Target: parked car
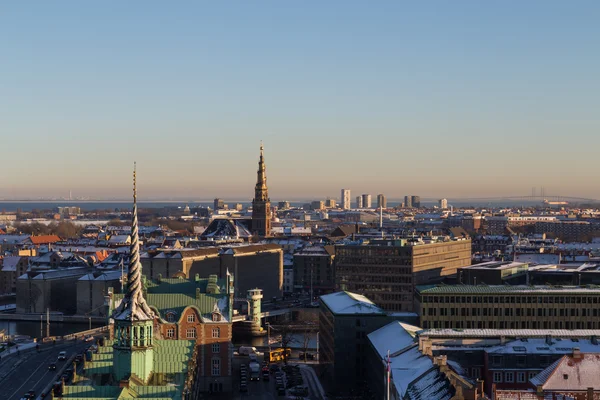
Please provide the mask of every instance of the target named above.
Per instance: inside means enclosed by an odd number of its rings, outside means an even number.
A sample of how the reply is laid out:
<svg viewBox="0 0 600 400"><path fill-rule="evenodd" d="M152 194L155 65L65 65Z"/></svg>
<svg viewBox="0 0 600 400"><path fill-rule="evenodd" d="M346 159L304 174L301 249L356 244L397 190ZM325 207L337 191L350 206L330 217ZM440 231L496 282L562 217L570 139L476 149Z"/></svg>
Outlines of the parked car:
<svg viewBox="0 0 600 400"><path fill-rule="evenodd" d="M61 351L58 356L58 360L61 361L65 361L67 358L66 353L65 351Z"/></svg>

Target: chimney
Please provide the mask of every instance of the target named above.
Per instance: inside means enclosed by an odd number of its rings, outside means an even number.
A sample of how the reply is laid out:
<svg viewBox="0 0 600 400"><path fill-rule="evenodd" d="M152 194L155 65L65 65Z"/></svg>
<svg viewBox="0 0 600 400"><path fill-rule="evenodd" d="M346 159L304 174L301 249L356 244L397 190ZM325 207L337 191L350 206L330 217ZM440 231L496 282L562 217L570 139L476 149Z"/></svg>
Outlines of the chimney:
<svg viewBox="0 0 600 400"><path fill-rule="evenodd" d="M483 399L484 391L484 380L482 379L477 379L477 395L482 397ZM477 399L479 398L478 396Z"/></svg>
<svg viewBox="0 0 600 400"><path fill-rule="evenodd" d="M593 387L589 387L588 389L587 387L587 399L589 399L593 400L594 398L594 389Z"/></svg>
<svg viewBox="0 0 600 400"><path fill-rule="evenodd" d="M500 344L502 345L506 344L506 338L503 334L501 337L500 335Z"/></svg>
<svg viewBox="0 0 600 400"><path fill-rule="evenodd" d="M574 347L573 350L572 358L576 360L582 359L583 357L579 347Z"/></svg>
<svg viewBox="0 0 600 400"><path fill-rule="evenodd" d="M199 273L196 273L195 276L195 281L197 284L200 280L200 276Z"/></svg>

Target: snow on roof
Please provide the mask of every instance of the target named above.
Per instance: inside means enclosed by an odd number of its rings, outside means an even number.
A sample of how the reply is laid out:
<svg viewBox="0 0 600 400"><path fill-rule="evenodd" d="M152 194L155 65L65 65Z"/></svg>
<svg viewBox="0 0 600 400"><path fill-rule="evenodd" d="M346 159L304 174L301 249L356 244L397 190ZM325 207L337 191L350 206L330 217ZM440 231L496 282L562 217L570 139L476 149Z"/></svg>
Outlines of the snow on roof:
<svg viewBox="0 0 600 400"><path fill-rule="evenodd" d="M406 330L401 322L395 321L367 335L368 339L379 354L382 360L386 358L388 350L392 355L404 349L408 346L414 344L414 336Z"/></svg>
<svg viewBox="0 0 600 400"><path fill-rule="evenodd" d="M539 374L543 376L536 380L537 376L531 380L539 381L545 391L584 391L588 388L600 389L600 381L597 376L600 376L600 354L580 354L578 359L573 356L565 356L559 360L552 372L543 383L541 379L545 378L545 374ZM552 366L546 369L548 370L552 369Z"/></svg>
<svg viewBox="0 0 600 400"><path fill-rule="evenodd" d="M472 294L517 293L542 294L600 294L600 287L566 286L560 286L538 285L534 286L520 285L461 285L429 285L417 286L417 290L423 295L438 294L453 294L457 293Z"/></svg>
<svg viewBox="0 0 600 400"><path fill-rule="evenodd" d="M385 314L383 310L381 309L370 300L364 296L349 292L344 291L321 296L321 299L326 306L335 314Z"/></svg>
<svg viewBox="0 0 600 400"><path fill-rule="evenodd" d="M500 338L500 336L525 338L526 337L538 337L543 338L548 336L564 338L579 337L590 337L595 336L600 337L600 330L588 329L569 330L563 329L554 330L548 329L431 329L420 332L420 336L429 337L489 337Z"/></svg>
<svg viewBox="0 0 600 400"><path fill-rule="evenodd" d="M531 338L523 340L518 340L512 341L503 345L496 346L485 351L491 354L571 354L577 348L586 353L600 353L600 346L597 341L593 341L588 339L566 339L554 337L549 344L544 338Z"/></svg>
<svg viewBox="0 0 600 400"><path fill-rule="evenodd" d="M395 357L391 357L391 372L394 385L399 394L399 398L403 398L412 382L433 367L433 363L430 358L424 355L419 351L418 346L414 345L413 347Z"/></svg>
<svg viewBox="0 0 600 400"><path fill-rule="evenodd" d="M433 399L440 400L450 400L453 396L450 383L446 377L436 368L432 368L426 372L411 383L407 391L405 398L409 400L429 400Z"/></svg>
<svg viewBox="0 0 600 400"><path fill-rule="evenodd" d="M2 267L2 271L16 271L16 268L21 258L20 256L5 256L3 260Z"/></svg>

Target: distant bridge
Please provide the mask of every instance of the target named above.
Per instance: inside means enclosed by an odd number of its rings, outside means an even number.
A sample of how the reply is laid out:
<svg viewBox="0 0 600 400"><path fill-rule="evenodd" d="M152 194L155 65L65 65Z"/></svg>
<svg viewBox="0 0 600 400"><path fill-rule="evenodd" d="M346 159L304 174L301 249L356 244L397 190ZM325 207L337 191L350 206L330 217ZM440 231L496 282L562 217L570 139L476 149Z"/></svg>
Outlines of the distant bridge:
<svg viewBox="0 0 600 400"><path fill-rule="evenodd" d="M572 196L552 195L526 195L522 196L506 196L484 197L447 198L449 202L467 202L471 201L478 202L497 202L505 200L515 201L542 202L546 200L553 202L560 202L562 201L580 203L600 203L600 199L596 199ZM424 198L423 201L437 201L437 198Z"/></svg>

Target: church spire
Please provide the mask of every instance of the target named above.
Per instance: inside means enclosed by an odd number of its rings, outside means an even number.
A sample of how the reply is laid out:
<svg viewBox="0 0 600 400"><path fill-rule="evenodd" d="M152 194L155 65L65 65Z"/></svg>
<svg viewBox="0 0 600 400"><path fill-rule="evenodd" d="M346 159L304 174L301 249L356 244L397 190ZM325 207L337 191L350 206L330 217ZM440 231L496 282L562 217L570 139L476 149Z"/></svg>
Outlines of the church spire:
<svg viewBox="0 0 600 400"><path fill-rule="evenodd" d="M142 288L141 269L139 250L138 217L137 219L137 197L136 174L136 165L134 162L133 181L133 203L131 233L131 239L127 280L127 291L119 307L115 311L113 319L137 321L151 320L154 318L154 314L147 304L143 296Z"/></svg>
<svg viewBox="0 0 600 400"><path fill-rule="evenodd" d="M266 179L266 169L264 159L264 146L261 140L260 152L260 156L258 165L257 178L257 182L255 188L255 194L254 201L269 201L268 195L268 191Z"/></svg>
<svg viewBox="0 0 600 400"><path fill-rule="evenodd" d="M264 158L264 148L261 140L260 153L260 157L258 165L257 178L255 189L255 195L252 204L252 232L261 237L269 236L271 232L271 215L270 202L266 179L266 170Z"/></svg>

